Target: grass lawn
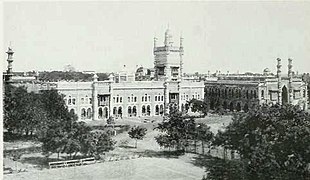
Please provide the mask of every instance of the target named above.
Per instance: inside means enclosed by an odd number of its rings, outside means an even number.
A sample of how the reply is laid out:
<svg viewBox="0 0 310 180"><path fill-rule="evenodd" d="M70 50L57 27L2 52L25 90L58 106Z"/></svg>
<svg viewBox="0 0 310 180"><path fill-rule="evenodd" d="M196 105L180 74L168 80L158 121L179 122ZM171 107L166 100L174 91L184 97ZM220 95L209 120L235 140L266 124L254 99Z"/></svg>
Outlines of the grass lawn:
<svg viewBox="0 0 310 180"><path fill-rule="evenodd" d="M16 180L23 179L43 180L56 179L110 179L159 179L163 180L167 179L202 179L203 175L205 175L204 168L195 164L192 159L195 158L193 154L186 154L182 156L168 156L162 152L162 150L156 142L154 138L159 132L153 129L162 119L159 117L149 117L150 120L156 120L153 123L144 121L145 118L125 118L117 120L117 124L127 124L131 126L138 125L147 128L147 133L144 139L138 141L138 148L133 148L135 140L129 138L128 133L124 132L113 137L117 142L115 149L112 151L105 154L109 155L124 156L138 154L144 156L138 159L124 160L112 162L97 163L92 165L54 169L48 169L38 170L34 168L27 168L29 172L25 172L14 174L9 174L4 176L5 179L12 179ZM211 126L211 130L215 133L220 129L229 124L231 120L231 116L225 116L209 115L204 118L195 119L197 123L204 123ZM37 153L33 153L31 154L23 155L21 162L24 164L17 164L19 167L43 164L40 160L44 157ZM6 165L13 166L16 164L7 159ZM99 125L101 122L89 122L93 125ZM55 154L50 158L56 158ZM221 152L215 152L213 153L221 154ZM198 146L198 152L201 151Z"/></svg>

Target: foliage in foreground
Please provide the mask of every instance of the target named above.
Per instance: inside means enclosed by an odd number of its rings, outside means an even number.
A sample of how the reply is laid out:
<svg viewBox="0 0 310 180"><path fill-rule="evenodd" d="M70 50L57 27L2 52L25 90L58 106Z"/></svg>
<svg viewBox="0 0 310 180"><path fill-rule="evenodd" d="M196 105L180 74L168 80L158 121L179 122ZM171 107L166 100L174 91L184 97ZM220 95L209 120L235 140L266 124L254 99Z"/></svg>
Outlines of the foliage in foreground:
<svg viewBox="0 0 310 180"><path fill-rule="evenodd" d="M227 126L225 131L218 133L214 142L214 145L224 146L226 148L237 151L241 156L241 160L245 162L246 166L245 167L251 178L258 179L304 179L309 178L310 148L310 118L309 113L303 111L297 106L288 105L286 106L272 106L274 107L264 106L260 107L247 113L239 114L235 115L232 122Z"/></svg>

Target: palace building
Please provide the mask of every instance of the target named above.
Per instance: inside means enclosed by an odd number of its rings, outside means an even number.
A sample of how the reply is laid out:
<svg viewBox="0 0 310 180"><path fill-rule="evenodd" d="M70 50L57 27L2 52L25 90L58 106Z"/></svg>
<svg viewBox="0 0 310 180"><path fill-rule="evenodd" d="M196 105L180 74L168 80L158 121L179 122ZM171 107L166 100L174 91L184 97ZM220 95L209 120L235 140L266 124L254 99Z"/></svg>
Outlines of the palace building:
<svg viewBox="0 0 310 180"><path fill-rule="evenodd" d="M307 84L299 77L295 76L292 67L292 60L288 59L288 74L283 76L282 71L281 59L277 59L277 72L274 76L267 67L262 74L242 74L219 74L215 77L210 78L200 81L201 78L189 77L183 77L183 57L184 53L183 42L183 38L180 36L179 46L174 45L173 39L170 30L167 29L164 36L164 44L159 47L157 37L154 38L154 68L149 68L137 67L136 72L128 72L124 70L119 72L110 74L109 80L102 81L98 81L98 76L94 73L92 81L84 82L39 82L37 73L29 78L25 76L17 78L13 76L12 65L14 52L11 48L7 51L8 57L8 68L3 78L5 82L14 84L18 86L22 85L27 87L28 91L36 91L50 89L57 89L59 93L63 95L64 99L69 111L77 114L79 120L105 120L111 117L135 117L162 116L167 113L173 107L178 109L184 112L187 101L194 99L207 101L212 110L220 106L227 110L234 111L247 111L252 107L264 104L288 104L299 105L302 109L307 109Z"/></svg>
<svg viewBox="0 0 310 180"><path fill-rule="evenodd" d="M222 106L225 110L236 111L247 111L254 106L265 104L288 104L299 105L303 109L307 109L307 86L305 82L303 82L301 78L293 75L294 73L292 69L292 59L288 59L288 74L283 76L281 66L281 58L277 58L277 71L276 75L271 74L267 67L262 74L258 75L239 74L235 75L218 75L216 80L205 81L205 99L209 102L211 110L217 108L215 107Z"/></svg>
<svg viewBox="0 0 310 180"><path fill-rule="evenodd" d="M153 78L145 80L138 78L141 81L136 81L135 74L138 74L139 76L146 75L147 69L139 68L136 73L131 73L123 71L109 75L109 80L105 81L99 81L95 73L92 82L58 82L52 83L57 90L63 95L69 111L76 113L81 120L104 120L110 117L133 117L156 116L162 116L169 111L172 106L180 110L185 109L185 105L187 101L193 98L202 100L204 97L204 82L192 82L182 80L182 67L184 50L183 47L183 38L180 36L180 45L175 47L169 28L165 33L164 42L164 46L157 46L158 38L154 37L154 67L150 71L155 73Z"/></svg>

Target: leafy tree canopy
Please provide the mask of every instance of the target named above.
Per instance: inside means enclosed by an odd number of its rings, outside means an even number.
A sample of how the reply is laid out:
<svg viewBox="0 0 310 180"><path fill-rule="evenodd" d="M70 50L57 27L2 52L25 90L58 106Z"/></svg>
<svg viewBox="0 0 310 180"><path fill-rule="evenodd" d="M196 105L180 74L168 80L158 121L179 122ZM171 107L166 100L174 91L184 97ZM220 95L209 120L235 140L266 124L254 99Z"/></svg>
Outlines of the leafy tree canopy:
<svg viewBox="0 0 310 180"><path fill-rule="evenodd" d="M250 176L259 179L303 179L309 175L310 149L310 118L309 113L303 111L297 106L288 105L284 106L274 106L270 107L265 105L246 113L238 114L235 115L232 122L227 126L225 131L218 133L214 142L214 145L219 145L236 151L240 153L242 160L246 162L248 171L250 172Z"/></svg>

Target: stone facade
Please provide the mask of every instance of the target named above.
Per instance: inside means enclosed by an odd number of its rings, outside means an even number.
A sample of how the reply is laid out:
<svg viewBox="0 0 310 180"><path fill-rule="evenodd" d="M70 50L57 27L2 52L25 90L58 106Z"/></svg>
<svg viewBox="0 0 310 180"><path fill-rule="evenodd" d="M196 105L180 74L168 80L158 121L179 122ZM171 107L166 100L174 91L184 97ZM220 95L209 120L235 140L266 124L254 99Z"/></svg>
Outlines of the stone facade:
<svg viewBox="0 0 310 180"><path fill-rule="evenodd" d="M172 36L169 29L165 32L165 42L163 47L157 47L157 38L155 38L154 45L154 59L155 79L151 81L134 81L133 78L122 80L117 80L116 76L121 76L121 74L111 75L109 81L97 81L97 77L95 74L92 82L60 82L54 83L58 91L63 95L69 110L77 114L79 119L92 120L104 120L112 116L117 118L122 117L133 117L156 116L161 116L169 112L169 107L175 106L180 110L185 110L185 105L187 101L193 98L198 99L203 99L204 93L204 82L199 82L181 81L183 48L182 44L183 38L181 38L180 47L173 46ZM121 77L127 77L125 73Z"/></svg>
<svg viewBox="0 0 310 180"><path fill-rule="evenodd" d="M90 119L95 120L106 119L110 117L132 117L155 116L161 116L169 112L169 107L174 106L178 107L180 110L185 109L186 101L194 98L199 99L203 99L204 90L204 86L203 82L194 82L170 81L140 81L117 83L109 81L95 81L91 82L62 82L56 83L56 88L64 97L65 101L68 106L69 111L72 111L78 115L79 119Z"/></svg>
<svg viewBox="0 0 310 180"><path fill-rule="evenodd" d="M302 79L297 77L293 77L292 72L292 61L293 60L289 59L288 70L288 75L284 77L281 73L281 59L277 59L278 63L277 66L277 75L273 76L265 73L260 76L246 76L238 75L240 76L231 77L228 75L219 79L215 81L205 81L205 99L207 99L210 105L210 108L213 109L220 105L225 109L232 111L246 111L254 106L265 104L288 104L299 105L303 109L307 109L307 87L306 83L302 81Z"/></svg>

